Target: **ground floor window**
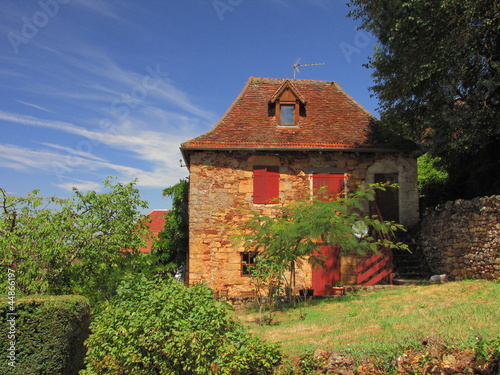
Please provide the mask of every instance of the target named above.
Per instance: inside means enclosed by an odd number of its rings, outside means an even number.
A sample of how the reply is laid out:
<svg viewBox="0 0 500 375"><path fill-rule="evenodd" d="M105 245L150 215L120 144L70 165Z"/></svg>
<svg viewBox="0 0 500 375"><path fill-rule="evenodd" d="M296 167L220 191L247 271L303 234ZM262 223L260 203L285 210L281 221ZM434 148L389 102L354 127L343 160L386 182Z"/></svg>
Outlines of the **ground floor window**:
<svg viewBox="0 0 500 375"><path fill-rule="evenodd" d="M242 252L241 254L240 252L241 260L241 276L250 276L251 274L252 266L254 266L257 253L253 252Z"/></svg>

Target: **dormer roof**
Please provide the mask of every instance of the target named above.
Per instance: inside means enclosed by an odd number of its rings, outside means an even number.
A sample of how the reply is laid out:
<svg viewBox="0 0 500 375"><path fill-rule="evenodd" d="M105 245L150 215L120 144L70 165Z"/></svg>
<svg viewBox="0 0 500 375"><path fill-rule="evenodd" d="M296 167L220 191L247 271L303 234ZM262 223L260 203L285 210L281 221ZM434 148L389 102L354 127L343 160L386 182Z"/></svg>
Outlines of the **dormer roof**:
<svg viewBox="0 0 500 375"><path fill-rule="evenodd" d="M322 150L395 151L383 142L379 132L377 120L346 93L334 81L299 80L259 78L251 77L239 95L215 126L206 133L182 144L181 149L184 155L191 150L246 150ZM300 101L300 115L295 126L280 126L275 113L276 101L287 91Z"/></svg>
<svg viewBox="0 0 500 375"><path fill-rule="evenodd" d="M290 80L285 80L275 93L271 97L269 103L275 103L279 99L284 96L287 101L290 101L291 97L293 97L301 103L305 105L306 101L304 98Z"/></svg>

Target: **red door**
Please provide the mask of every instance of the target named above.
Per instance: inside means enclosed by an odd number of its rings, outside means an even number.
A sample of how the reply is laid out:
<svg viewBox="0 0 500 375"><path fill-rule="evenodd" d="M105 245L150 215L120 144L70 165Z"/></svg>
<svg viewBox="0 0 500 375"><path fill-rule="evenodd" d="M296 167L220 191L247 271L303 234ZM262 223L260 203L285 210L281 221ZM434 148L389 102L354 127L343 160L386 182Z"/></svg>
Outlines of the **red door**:
<svg viewBox="0 0 500 375"><path fill-rule="evenodd" d="M327 257L325 262L324 267L313 268L312 273L312 288L315 290L314 295L325 295L325 284L335 285L335 283L341 280L340 269L340 247L329 245L321 245L320 250L322 256ZM344 190L344 174L322 173L313 174L313 192L318 195L320 199L324 200L333 198ZM320 188L324 188L321 194L317 194Z"/></svg>
<svg viewBox="0 0 500 375"><path fill-rule="evenodd" d="M325 245L321 245L320 250L322 256L327 257L324 264L324 267L313 268L312 275L312 287L314 290L314 295L325 295L325 283L334 286L336 282L340 281L340 246Z"/></svg>

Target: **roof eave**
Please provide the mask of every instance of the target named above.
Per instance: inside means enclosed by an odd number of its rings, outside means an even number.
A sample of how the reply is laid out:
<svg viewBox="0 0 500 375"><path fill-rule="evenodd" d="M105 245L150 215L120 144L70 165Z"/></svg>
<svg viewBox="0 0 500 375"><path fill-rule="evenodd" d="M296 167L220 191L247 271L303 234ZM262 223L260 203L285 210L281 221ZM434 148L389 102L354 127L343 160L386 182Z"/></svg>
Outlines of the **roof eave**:
<svg viewBox="0 0 500 375"><path fill-rule="evenodd" d="M330 148L322 147L324 148L312 147L256 147L201 147L195 146L197 147L180 147L181 153L187 166L189 167L189 157L188 152L193 151L259 151L302 152L321 151L354 152L360 152L371 153L375 152L382 153L389 153L402 152L402 150L391 148L369 147L334 147Z"/></svg>

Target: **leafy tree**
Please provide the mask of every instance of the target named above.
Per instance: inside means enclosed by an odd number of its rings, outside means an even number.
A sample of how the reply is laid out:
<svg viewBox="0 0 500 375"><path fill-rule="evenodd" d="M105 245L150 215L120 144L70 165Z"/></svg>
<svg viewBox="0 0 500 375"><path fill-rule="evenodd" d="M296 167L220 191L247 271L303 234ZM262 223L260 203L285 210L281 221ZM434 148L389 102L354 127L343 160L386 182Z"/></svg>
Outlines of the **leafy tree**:
<svg viewBox="0 0 500 375"><path fill-rule="evenodd" d="M440 164L449 174L446 187L451 198L468 198L478 195L498 194L500 190L500 174L493 172L500 169L500 61L500 5L497 0L351 0L350 5L356 7L350 15L362 20L362 27L377 37L379 44L370 60L368 65L374 69L375 85L371 88L379 99L382 123L389 129L417 143L434 157L440 158Z"/></svg>
<svg viewBox="0 0 500 375"><path fill-rule="evenodd" d="M163 230L159 233L158 240L152 247L158 255L159 262L167 267L171 271L176 271L185 266L189 243L189 239L188 226L189 222L188 213L188 201L189 185L188 180L182 179L175 185L163 190L163 196L168 196L172 197L172 209L165 215L166 221Z"/></svg>
<svg viewBox="0 0 500 375"><path fill-rule="evenodd" d="M84 375L118 374L139 375L174 375L179 374L192 375L225 374L229 375L272 374L276 365L280 362L281 356L278 346L266 343L246 332L244 328L229 315L225 304L214 299L212 290L201 283L188 287L170 277L153 279L140 275L136 277L129 277L119 286L117 294L95 318L91 325L92 334L87 341L88 353L85 360L87 368L80 373Z"/></svg>
<svg viewBox="0 0 500 375"><path fill-rule="evenodd" d="M316 267L324 265L324 258L318 251L322 243L340 246L342 255L353 252L364 254L369 251L376 252L382 247L409 249L404 243L394 243L385 236L374 237L370 235L360 238L355 236L353 226L372 228L380 233L393 234L397 230L403 229L402 225L392 222L382 222L376 217L371 217L364 214L368 201L374 200L376 190L383 190L396 185L385 184L373 184L368 187L361 186L355 192L333 196L307 198L285 203L276 207L276 215L264 216L257 210L250 211L251 218L248 223L240 227L240 234L235 237L235 241L243 245L247 251L256 252L255 264L250 267L253 282L256 287L257 297L260 306L261 322L263 322L262 312L264 308L271 312L268 318L271 318L277 294L285 288L296 289L295 270L306 262Z"/></svg>
<svg viewBox="0 0 500 375"><path fill-rule="evenodd" d="M140 209L148 206L141 198L134 182L126 184L112 182L110 177L103 182L108 191L101 193L91 191L84 193L75 188L73 196L67 199L41 197L36 190L29 193L27 197L7 196L5 191L1 191L0 233L1 263L2 268L12 268L16 270L16 288L20 294L61 294L82 293L92 297L94 302L98 299L111 295L116 288L117 282L126 271L143 263L142 256L135 251L145 243L146 227L139 225L141 216ZM8 272L2 272L2 284L6 281L4 277Z"/></svg>
<svg viewBox="0 0 500 375"><path fill-rule="evenodd" d="M440 159L431 157L428 153L421 155L417 160L418 170L418 183L421 206L428 207L433 206L442 201L448 200L448 197L444 188L448 178L448 173L442 169L443 168L435 165L439 165Z"/></svg>

